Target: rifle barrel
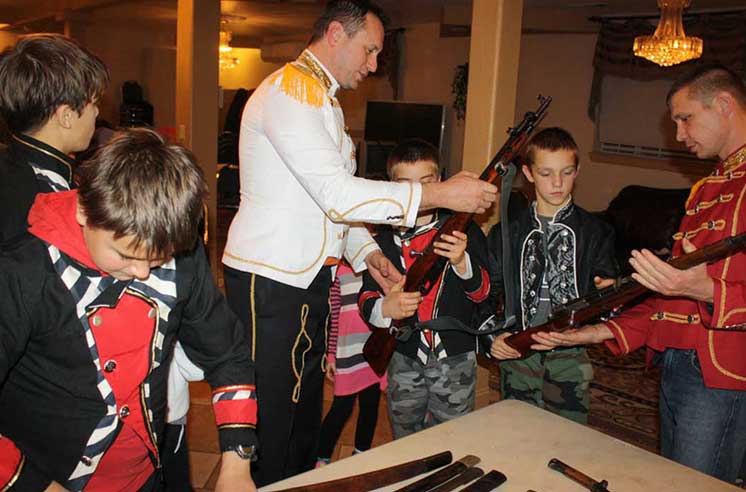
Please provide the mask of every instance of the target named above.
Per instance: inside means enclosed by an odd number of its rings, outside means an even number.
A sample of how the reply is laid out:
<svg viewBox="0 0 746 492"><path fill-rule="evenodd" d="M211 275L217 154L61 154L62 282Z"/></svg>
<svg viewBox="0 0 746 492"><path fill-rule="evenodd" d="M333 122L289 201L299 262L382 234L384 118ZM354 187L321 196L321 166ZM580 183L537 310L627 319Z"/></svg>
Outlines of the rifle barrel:
<svg viewBox="0 0 746 492"><path fill-rule="evenodd" d="M531 335L539 332L560 331L585 324L585 323L602 315L615 311L646 294L651 293L648 289L637 282L631 276L620 279L613 285L592 293L584 297L569 302L553 312L549 321L541 325L523 330L506 338L504 342L525 356L531 352L531 346L535 343ZM669 260L668 263L678 269L687 269L703 263L714 263L734 254L746 248L746 232L737 235L728 237L705 246L692 252Z"/></svg>
<svg viewBox="0 0 746 492"><path fill-rule="evenodd" d="M447 260L434 252L433 243L440 240L442 234L451 234L455 229L463 233L474 215L470 213L454 213L442 226L422 253L407 271L404 292L420 292L425 296L435 284ZM544 117L553 98L540 96L538 110L525 113L523 120L509 131L509 137L481 174L480 179L496 185L502 179L506 166L514 165L523 147L536 126ZM383 375L392 357L396 344L394 335L387 330L374 330L362 349L364 357L379 376Z"/></svg>

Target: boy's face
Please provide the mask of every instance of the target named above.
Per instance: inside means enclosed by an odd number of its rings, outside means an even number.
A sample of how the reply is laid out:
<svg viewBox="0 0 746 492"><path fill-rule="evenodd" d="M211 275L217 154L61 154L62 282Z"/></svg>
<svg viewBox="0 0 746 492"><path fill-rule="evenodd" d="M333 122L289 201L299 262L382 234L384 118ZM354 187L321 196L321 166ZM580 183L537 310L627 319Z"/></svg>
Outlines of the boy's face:
<svg viewBox="0 0 746 492"><path fill-rule="evenodd" d="M525 165L521 168L525 176L535 187L538 212L542 215L553 215L559 208L565 204L573 189L575 180L578 172L578 168L575 163L575 153L570 150L551 151L542 149L535 149L534 164L530 167Z"/></svg>
<svg viewBox="0 0 746 492"><path fill-rule="evenodd" d="M131 246L133 237L127 235L116 239L114 232L86 225L85 213L78 207L77 219L82 228L86 246L95 265L102 271L118 280L128 281L132 279L145 280L149 277L151 269L158 267L169 261L171 257L149 257L143 248L136 249Z"/></svg>
<svg viewBox="0 0 746 492"><path fill-rule="evenodd" d="M404 162L394 165L391 171L391 181L398 182L420 183L425 184L440 181L440 177L437 164L428 160L421 160L413 162Z"/></svg>
<svg viewBox="0 0 746 492"><path fill-rule="evenodd" d="M77 152L82 151L88 148L95 129L95 125L96 119L99 113L97 102L89 102L81 111L79 115L75 110L71 110L69 139L67 139L67 147L66 152Z"/></svg>

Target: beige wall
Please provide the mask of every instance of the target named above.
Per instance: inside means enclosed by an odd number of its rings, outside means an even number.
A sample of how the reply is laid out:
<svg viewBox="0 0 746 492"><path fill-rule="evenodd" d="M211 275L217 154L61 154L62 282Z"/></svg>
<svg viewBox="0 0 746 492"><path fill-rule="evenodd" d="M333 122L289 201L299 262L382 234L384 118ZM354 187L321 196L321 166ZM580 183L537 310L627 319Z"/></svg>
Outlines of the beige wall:
<svg viewBox="0 0 746 492"><path fill-rule="evenodd" d="M444 134L444 165L447 165L449 175L460 170L463 147L464 123L457 121L452 107L453 99L451 88L456 66L465 63L469 56L470 37L440 37L440 24L435 23L408 25L402 38L399 86L400 90L400 99L406 101L436 103L443 104L446 108L446 128Z"/></svg>
<svg viewBox="0 0 746 492"><path fill-rule="evenodd" d="M135 80L142 86L144 98L154 106L154 123L156 127L174 126L175 116L175 49L176 35L175 26L167 23L156 23L139 26L129 24L120 27L115 23L109 24L91 24L77 31L82 33L79 42L102 59L110 69L111 82L100 104L100 116L116 126L119 122L119 106L121 102L121 89L124 81Z"/></svg>
<svg viewBox="0 0 746 492"><path fill-rule="evenodd" d="M697 178L680 173L626 166L591 161L588 155L593 148L594 124L587 115L587 106L593 73L592 62L596 38L596 34L523 34L522 39L516 119L520 119L525 111L536 107L535 99L538 94L551 95L554 99L543 126L562 126L573 134L581 150L581 172L576 185L575 201L588 210L604 210L611 199L625 186L633 184L665 188L689 187ZM659 123L658 119L653 122L640 120L639 125L651 125L654 129ZM617 94L619 98L629 97L629 94Z"/></svg>
<svg viewBox="0 0 746 492"><path fill-rule="evenodd" d="M239 65L233 69L221 70L219 76L219 83L224 89L235 90L242 88L249 89L255 88L260 84L263 79L283 65L282 63L266 63L261 58L261 50L249 48L233 48L231 55L239 58Z"/></svg>
<svg viewBox="0 0 746 492"><path fill-rule="evenodd" d="M457 122L452 109L453 97L451 93L451 86L456 66L467 61L469 50L469 38L440 38L440 25L436 23L405 25L405 31L401 38L400 50L399 89L398 101L444 104L446 108L446 127L444 133L444 165L450 173L459 170L463 146L464 122ZM393 100L394 96L393 89L387 77L368 77L355 91L340 91L340 103L344 109L346 122L353 137L358 137L364 131L366 101L371 100Z"/></svg>
<svg viewBox="0 0 746 492"><path fill-rule="evenodd" d="M4 31L0 31L0 50L4 49L15 44L17 37L17 35L13 33Z"/></svg>

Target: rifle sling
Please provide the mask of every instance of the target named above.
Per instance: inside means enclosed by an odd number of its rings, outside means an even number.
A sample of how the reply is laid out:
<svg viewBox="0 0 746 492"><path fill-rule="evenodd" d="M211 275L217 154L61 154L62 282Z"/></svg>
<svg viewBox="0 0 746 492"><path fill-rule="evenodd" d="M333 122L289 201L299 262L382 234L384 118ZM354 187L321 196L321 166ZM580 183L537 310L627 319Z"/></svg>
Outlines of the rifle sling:
<svg viewBox="0 0 746 492"><path fill-rule="evenodd" d="M415 331L427 329L434 332L457 331L466 333L470 335L478 336L492 334L504 329L503 325L494 324L495 316L491 317L478 328L472 328L456 318L448 316L440 316L437 318L422 322L416 322L414 326L410 325L402 326L398 328L398 333L395 335L397 340L404 342L408 341L411 336Z"/></svg>
<svg viewBox="0 0 746 492"><path fill-rule="evenodd" d="M500 193L500 211L502 254L502 267L504 298L504 322L501 329L507 328L514 324L516 319L516 311L513 305L515 297L514 294L515 288L513 280L513 260L511 252L511 243L509 233L509 201L516 172L516 165L513 163L508 163L505 175L502 177Z"/></svg>

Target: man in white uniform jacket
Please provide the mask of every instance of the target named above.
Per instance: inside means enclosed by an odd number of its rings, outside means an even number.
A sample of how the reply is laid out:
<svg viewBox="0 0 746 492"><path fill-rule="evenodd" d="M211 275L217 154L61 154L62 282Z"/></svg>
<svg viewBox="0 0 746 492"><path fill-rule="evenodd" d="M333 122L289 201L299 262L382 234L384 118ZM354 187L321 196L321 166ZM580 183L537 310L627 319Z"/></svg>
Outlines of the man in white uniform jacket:
<svg viewBox="0 0 746 492"><path fill-rule="evenodd" d="M413 226L419 209L443 207L461 211L481 213L494 201L497 189L465 171L442 183L418 184L372 181L352 176L356 168L354 144L346 131L343 113L335 95L339 88L352 89L377 67L377 56L384 42L383 12L366 0L332 0L315 24L310 44L296 60L266 78L247 103L242 118L239 143L241 203L230 229L223 258L228 301L250 330L259 398L258 433L261 446L252 474L258 487L309 469L314 465L322 408L323 371L329 291L336 263L343 255L357 272L367 267L378 281L388 288L401 277L377 247L360 222Z"/></svg>

